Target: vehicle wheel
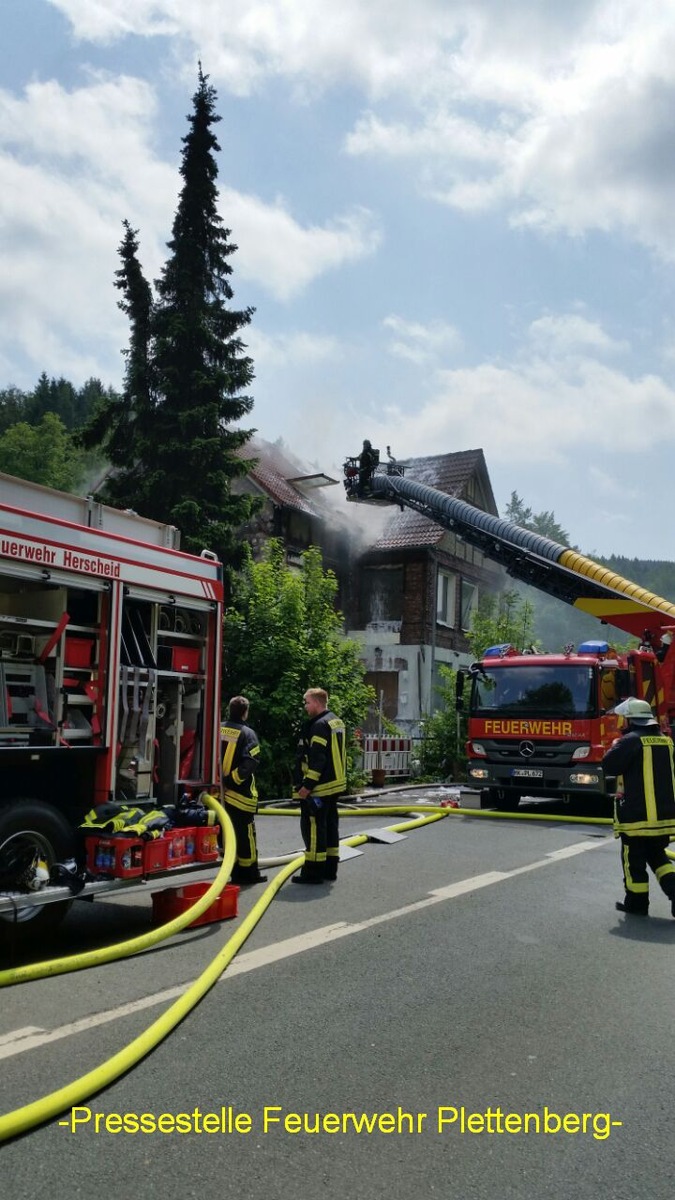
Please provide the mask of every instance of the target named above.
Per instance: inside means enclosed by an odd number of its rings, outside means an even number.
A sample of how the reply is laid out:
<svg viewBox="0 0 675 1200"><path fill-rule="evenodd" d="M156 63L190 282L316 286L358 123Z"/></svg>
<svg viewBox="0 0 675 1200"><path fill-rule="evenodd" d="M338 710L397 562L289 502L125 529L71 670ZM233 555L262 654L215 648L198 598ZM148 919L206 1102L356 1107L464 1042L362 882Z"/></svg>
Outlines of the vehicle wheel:
<svg viewBox="0 0 675 1200"><path fill-rule="evenodd" d="M36 854L46 862L48 868L73 857L75 849L75 835L69 823L58 810L40 801L18 799L0 807L0 892L26 892ZM71 901L64 901L39 907L17 905L16 911L0 913L0 944L16 946L56 927L69 909Z"/></svg>

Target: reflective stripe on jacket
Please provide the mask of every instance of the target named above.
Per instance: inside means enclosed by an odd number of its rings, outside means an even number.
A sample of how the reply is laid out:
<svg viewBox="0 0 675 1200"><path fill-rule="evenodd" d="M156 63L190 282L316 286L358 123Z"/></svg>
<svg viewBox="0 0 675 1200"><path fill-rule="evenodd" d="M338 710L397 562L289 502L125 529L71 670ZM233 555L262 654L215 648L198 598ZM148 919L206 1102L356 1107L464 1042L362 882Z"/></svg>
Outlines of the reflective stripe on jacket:
<svg viewBox="0 0 675 1200"><path fill-rule="evenodd" d="M260 748L256 734L249 726L232 721L221 727L221 736L223 796L229 803L246 811L253 812L257 810L258 795L254 775L257 759L260 753Z"/></svg>
<svg viewBox="0 0 675 1200"><path fill-rule="evenodd" d="M306 788L315 796L338 796L346 791L346 733L343 721L330 711L326 709L323 713L305 723L299 743L295 793L302 787Z"/></svg>
<svg viewBox="0 0 675 1200"><path fill-rule="evenodd" d="M623 783L618 789L623 795L616 803L614 830L617 836L622 833L637 836L675 836L675 772L673 758L673 740L654 726L649 726L642 733L633 729L622 737L604 756L602 765L606 775L622 777Z"/></svg>

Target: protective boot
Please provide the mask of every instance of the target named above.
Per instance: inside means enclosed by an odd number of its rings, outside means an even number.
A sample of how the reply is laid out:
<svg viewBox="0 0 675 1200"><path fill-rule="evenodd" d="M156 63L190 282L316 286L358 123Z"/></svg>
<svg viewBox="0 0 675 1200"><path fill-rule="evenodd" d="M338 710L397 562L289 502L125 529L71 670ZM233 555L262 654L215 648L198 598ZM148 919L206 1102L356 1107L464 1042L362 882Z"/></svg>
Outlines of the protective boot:
<svg viewBox="0 0 675 1200"><path fill-rule="evenodd" d="M232 873L230 883L240 886L248 886L267 881L267 876L262 874L256 864L252 866L245 867L235 864Z"/></svg>
<svg viewBox="0 0 675 1200"><path fill-rule="evenodd" d="M615 906L616 910L626 914L644 917L648 916L648 911L649 903L648 899L642 899L626 894L624 901L616 901Z"/></svg>
<svg viewBox="0 0 675 1200"><path fill-rule="evenodd" d="M328 856L324 866L324 879L329 882L337 881L339 857L335 856Z"/></svg>
<svg viewBox="0 0 675 1200"><path fill-rule="evenodd" d="M312 885L321 885L324 881L324 873L323 864L305 861L299 874L292 877L292 882L297 884Z"/></svg>

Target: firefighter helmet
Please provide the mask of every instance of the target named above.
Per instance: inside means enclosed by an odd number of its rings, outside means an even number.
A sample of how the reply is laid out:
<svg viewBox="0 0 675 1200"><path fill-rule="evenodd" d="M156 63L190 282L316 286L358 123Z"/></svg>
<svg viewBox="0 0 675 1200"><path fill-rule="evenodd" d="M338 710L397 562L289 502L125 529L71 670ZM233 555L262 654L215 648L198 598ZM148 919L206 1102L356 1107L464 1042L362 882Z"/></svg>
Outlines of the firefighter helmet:
<svg viewBox="0 0 675 1200"><path fill-rule="evenodd" d="M640 725L653 724L657 723L656 719L653 714L651 707L647 701L638 699L634 697L630 697L616 706L614 710L615 715L623 717L630 723L634 723Z"/></svg>

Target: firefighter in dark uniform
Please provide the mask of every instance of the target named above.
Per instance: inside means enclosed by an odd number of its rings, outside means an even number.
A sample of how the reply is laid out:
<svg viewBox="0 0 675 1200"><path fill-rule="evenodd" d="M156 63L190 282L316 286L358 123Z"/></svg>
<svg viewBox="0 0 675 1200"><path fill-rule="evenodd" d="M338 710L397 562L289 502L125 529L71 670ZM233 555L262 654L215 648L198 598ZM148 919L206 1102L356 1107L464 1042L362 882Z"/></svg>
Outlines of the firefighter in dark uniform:
<svg viewBox="0 0 675 1200"><path fill-rule="evenodd" d="M675 835L675 777L672 739L662 732L648 702L631 697L614 708L615 714L625 719L627 724L622 734L604 756L602 765L606 775L618 777L614 827L615 836L621 838L625 895L623 901L616 901L616 908L625 913L647 916L649 907L649 883L647 869L648 865L671 903L671 912L675 918L675 865L666 854L668 843Z"/></svg>
<svg viewBox="0 0 675 1200"><path fill-rule="evenodd" d="M231 879L234 884L247 885L266 881L267 877L259 872L255 823L258 799L254 773L260 750L257 735L247 723L250 702L244 696L235 696L228 703L228 722L221 727L222 798L224 806L233 824L236 837L236 859Z"/></svg>
<svg viewBox="0 0 675 1200"><path fill-rule="evenodd" d="M293 877L294 883L311 885L336 880L339 858L339 833L338 798L346 791L346 733L343 721L328 709L328 694L323 688L310 688L304 695L304 703L308 718L303 727L298 747L293 795L301 801L301 832L305 847L305 860L299 875Z"/></svg>
<svg viewBox="0 0 675 1200"><path fill-rule="evenodd" d="M373 448L370 441L366 439L363 443L363 447L359 459L359 471L358 475L359 485L359 491L361 494L370 486L375 469L379 464L379 451Z"/></svg>

